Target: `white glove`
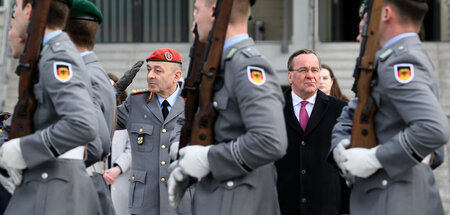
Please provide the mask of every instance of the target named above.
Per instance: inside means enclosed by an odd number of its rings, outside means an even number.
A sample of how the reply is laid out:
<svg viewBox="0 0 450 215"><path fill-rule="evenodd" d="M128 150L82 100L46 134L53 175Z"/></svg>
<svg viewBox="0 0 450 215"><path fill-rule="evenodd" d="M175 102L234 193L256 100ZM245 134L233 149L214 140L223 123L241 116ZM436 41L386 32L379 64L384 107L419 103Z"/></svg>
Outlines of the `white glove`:
<svg viewBox="0 0 450 215"><path fill-rule="evenodd" d="M430 164L431 156L433 154L428 154L422 161L422 163L429 165L432 165Z"/></svg>
<svg viewBox="0 0 450 215"><path fill-rule="evenodd" d="M353 148L343 151L342 157L344 161L342 165L343 169L347 171L352 175L363 178L366 178L370 176L375 173L379 169L383 167L376 157L376 151L378 148L378 146L370 149L362 148Z"/></svg>
<svg viewBox="0 0 450 215"><path fill-rule="evenodd" d="M346 151L350 145L350 140L348 139L342 139L336 146L333 150L333 157L336 163L341 170L344 176L346 173L344 170L342 166L343 162L344 162L343 157L342 155L344 151Z"/></svg>
<svg viewBox="0 0 450 215"><path fill-rule="evenodd" d="M0 159L0 167L6 170L11 179L13 183L17 186L21 184L23 178L22 174L22 170L17 169L13 168L12 168L8 166Z"/></svg>
<svg viewBox="0 0 450 215"><path fill-rule="evenodd" d="M184 172L193 177L196 177L199 181L210 172L209 162L207 156L209 150L211 146L203 146L195 145L193 146L187 146L179 150L180 157L179 162L180 167L184 170Z"/></svg>
<svg viewBox="0 0 450 215"><path fill-rule="evenodd" d="M22 154L20 144L20 138L16 138L11 140L4 143L0 148L0 159L4 165L5 164L8 168L19 169L24 169L27 167Z"/></svg>
<svg viewBox="0 0 450 215"><path fill-rule="evenodd" d="M15 189L15 185L13 183L12 179L6 177L1 174L0 175L0 184L11 194L13 194Z"/></svg>
<svg viewBox="0 0 450 215"><path fill-rule="evenodd" d="M170 173L168 181L168 196L170 205L174 208L177 208L181 199L189 186L189 177L178 164L178 162L175 162L170 165L169 169Z"/></svg>
<svg viewBox="0 0 450 215"><path fill-rule="evenodd" d="M169 156L171 159L172 160L177 160L179 146L179 142L177 142L179 141L175 142L170 145L169 152Z"/></svg>

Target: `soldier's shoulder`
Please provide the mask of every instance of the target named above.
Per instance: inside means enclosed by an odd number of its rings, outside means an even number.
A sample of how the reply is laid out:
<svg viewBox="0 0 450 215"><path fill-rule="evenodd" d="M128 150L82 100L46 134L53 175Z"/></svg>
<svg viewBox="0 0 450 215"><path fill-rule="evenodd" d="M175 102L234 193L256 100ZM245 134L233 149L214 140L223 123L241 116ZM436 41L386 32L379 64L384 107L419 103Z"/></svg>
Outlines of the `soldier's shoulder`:
<svg viewBox="0 0 450 215"><path fill-rule="evenodd" d="M236 57L236 58L246 60L251 58L260 57L263 55L254 47L252 46L248 46L246 47L235 47L231 48L229 52L227 53L226 60L230 60Z"/></svg>
<svg viewBox="0 0 450 215"><path fill-rule="evenodd" d="M395 59L400 58L406 57L411 54L413 54L411 51L412 47L413 48L411 44L400 44L395 46L394 46L385 50L379 55L378 60L382 62Z"/></svg>
<svg viewBox="0 0 450 215"><path fill-rule="evenodd" d="M148 93L150 93L149 89L134 89L136 90L132 90L131 95L138 95Z"/></svg>

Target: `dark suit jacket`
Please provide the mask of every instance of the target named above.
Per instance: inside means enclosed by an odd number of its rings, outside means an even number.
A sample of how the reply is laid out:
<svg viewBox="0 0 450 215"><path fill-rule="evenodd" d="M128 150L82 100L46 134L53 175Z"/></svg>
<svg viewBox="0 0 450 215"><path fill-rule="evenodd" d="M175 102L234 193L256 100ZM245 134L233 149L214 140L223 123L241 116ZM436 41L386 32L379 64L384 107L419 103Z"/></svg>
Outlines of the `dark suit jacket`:
<svg viewBox="0 0 450 215"><path fill-rule="evenodd" d="M288 138L288 145L287 154L280 160L276 162L278 177L277 186L281 211L283 215L293 214L324 215L332 215L348 212L348 189L345 185L345 181L340 176L337 169L332 164L327 161L327 155L330 149L331 141L331 133L337 119L346 103L345 101L327 95L319 90L317 93L316 101L305 131L304 133L294 113L291 92L293 91L289 88L285 93L285 102L284 113Z"/></svg>

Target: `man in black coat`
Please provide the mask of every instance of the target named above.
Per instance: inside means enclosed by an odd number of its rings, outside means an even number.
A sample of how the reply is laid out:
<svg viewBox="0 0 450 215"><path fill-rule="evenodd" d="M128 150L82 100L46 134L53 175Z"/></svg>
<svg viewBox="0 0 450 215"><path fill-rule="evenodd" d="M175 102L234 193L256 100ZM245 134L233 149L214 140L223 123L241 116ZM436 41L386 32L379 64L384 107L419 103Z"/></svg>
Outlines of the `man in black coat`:
<svg viewBox="0 0 450 215"><path fill-rule="evenodd" d="M327 161L327 156L331 142L331 132L336 121L346 103L342 100L329 96L318 90L318 83L321 64L315 52L308 49L302 49L291 55L288 62L288 77L291 88L285 92L285 102L284 113L288 138L288 145L287 154L280 160L276 162L278 177L277 186L281 211L282 215L295 214L328 215L348 213L348 195L349 191L339 173L337 168Z"/></svg>

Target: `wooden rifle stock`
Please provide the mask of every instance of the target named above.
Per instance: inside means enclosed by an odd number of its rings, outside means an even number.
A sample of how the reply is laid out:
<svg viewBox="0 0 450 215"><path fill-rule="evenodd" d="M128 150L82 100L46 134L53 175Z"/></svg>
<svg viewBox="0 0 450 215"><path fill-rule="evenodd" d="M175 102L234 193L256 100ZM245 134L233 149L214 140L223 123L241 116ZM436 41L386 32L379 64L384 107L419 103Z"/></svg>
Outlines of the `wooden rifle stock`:
<svg viewBox="0 0 450 215"><path fill-rule="evenodd" d="M44 33L51 0L33 0L33 9L31 21L28 27L27 34L27 38L24 49L19 61L19 65L16 69L16 73L20 76L19 81L19 98L17 103L15 106L10 130L8 138L11 139L28 135L33 133L33 117L36 106L36 101L33 94L33 88L37 75L37 70L36 68L38 61L40 49Z"/></svg>
<svg viewBox="0 0 450 215"><path fill-rule="evenodd" d="M190 138L187 142L192 145L201 145L205 146L214 144L214 124L217 114L212 102L214 93L214 87L216 76L220 69L221 58L230 16L233 4L233 0L217 0L216 7L214 13L215 17L215 21L208 37L208 41L205 53L204 63L200 68L199 75L200 81L198 93L198 109L193 119ZM185 143L182 144L180 138L180 149L187 144ZM192 122L187 122L187 117L185 124L189 124ZM188 108L186 104L185 110Z"/></svg>
<svg viewBox="0 0 450 215"><path fill-rule="evenodd" d="M369 5L367 17L362 33L362 40L360 53L355 70L355 76L357 84L357 88L356 95L358 99L357 107L354 113L352 128L350 147L356 147L371 148L376 146L376 137L374 123L374 115L376 111L376 106L371 96L371 84L374 71L375 73L376 52L378 48L379 28L384 0L369 0Z"/></svg>
<svg viewBox="0 0 450 215"><path fill-rule="evenodd" d="M180 138L179 143L179 148L185 147L190 141L194 117L198 109L199 99L199 87L201 79L200 73L204 58L205 58L206 47L206 43L201 42L198 40L198 36L197 25L194 28L195 39L190 51L190 63L186 80L182 93L182 95L185 99L185 108L184 112L185 118L185 122L181 130Z"/></svg>

